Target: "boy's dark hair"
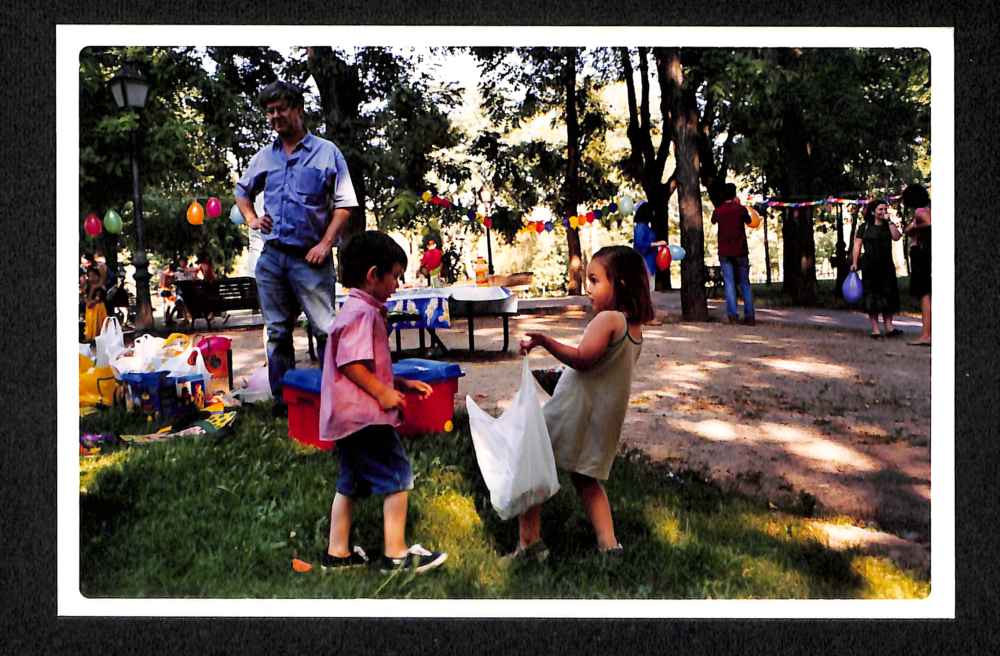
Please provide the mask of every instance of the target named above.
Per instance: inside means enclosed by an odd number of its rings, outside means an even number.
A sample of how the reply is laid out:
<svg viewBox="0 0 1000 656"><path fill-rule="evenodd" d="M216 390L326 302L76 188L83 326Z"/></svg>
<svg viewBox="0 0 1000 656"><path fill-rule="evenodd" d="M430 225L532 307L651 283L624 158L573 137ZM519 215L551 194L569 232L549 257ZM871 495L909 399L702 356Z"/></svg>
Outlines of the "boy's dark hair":
<svg viewBox="0 0 1000 656"><path fill-rule="evenodd" d="M911 184L906 187L902 193L902 204L908 208L915 209L926 207L930 204L930 198L926 189L921 184Z"/></svg>
<svg viewBox="0 0 1000 656"><path fill-rule="evenodd" d="M650 202L645 202L635 209L634 222L637 223L651 223L653 218L653 214Z"/></svg>
<svg viewBox="0 0 1000 656"><path fill-rule="evenodd" d="M603 247L594 254L592 259L599 260L605 268L614 291L615 309L624 313L629 322L647 323L655 318L649 287L649 279L645 263L641 255L632 247L619 245Z"/></svg>
<svg viewBox="0 0 1000 656"><path fill-rule="evenodd" d="M258 103L261 108L265 108L268 104L279 100L283 100L287 102L290 108L302 108L304 105L304 94L301 88L293 84L280 80L275 80L263 88L259 94L258 99Z"/></svg>
<svg viewBox="0 0 1000 656"><path fill-rule="evenodd" d="M405 269L408 261L405 251L389 236L382 232L369 230L353 235L339 251L341 282L347 288L357 288L363 286L368 270L374 266L379 277L391 271L394 265L398 263Z"/></svg>
<svg viewBox="0 0 1000 656"><path fill-rule="evenodd" d="M723 200L727 201L736 198L737 194L737 188L735 183L726 183L723 188Z"/></svg>

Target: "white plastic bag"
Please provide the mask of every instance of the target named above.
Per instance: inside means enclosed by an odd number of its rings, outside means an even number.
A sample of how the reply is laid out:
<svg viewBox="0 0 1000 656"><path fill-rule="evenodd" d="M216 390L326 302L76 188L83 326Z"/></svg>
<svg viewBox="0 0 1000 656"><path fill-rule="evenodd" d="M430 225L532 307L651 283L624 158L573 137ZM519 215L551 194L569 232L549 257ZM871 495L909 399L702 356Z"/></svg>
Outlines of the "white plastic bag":
<svg viewBox="0 0 1000 656"><path fill-rule="evenodd" d="M133 362L134 370L140 372L152 372L162 370L163 353L162 351L165 339L147 334L135 339L133 346Z"/></svg>
<svg viewBox="0 0 1000 656"><path fill-rule="evenodd" d="M97 367L103 367L108 366L118 355L124 349L123 334L122 329L117 317L112 316L108 316L103 323L100 333L95 338L95 358Z"/></svg>
<svg viewBox="0 0 1000 656"><path fill-rule="evenodd" d="M490 494L491 503L502 520L510 519L543 502L555 494L559 488L552 447L542 411L542 402L547 396L533 377L526 356L523 361L520 389L512 404L498 418L494 418L479 408L470 396L466 397L472 437L477 460Z"/></svg>
<svg viewBox="0 0 1000 656"><path fill-rule="evenodd" d="M242 380L237 389L233 390L233 395L240 399L243 403L254 403L269 400L272 398L268 374L268 368L266 364L257 368L249 377Z"/></svg>
<svg viewBox="0 0 1000 656"><path fill-rule="evenodd" d="M168 371L170 376L175 377L193 374L201 374L204 380L205 390L208 390L211 374L207 368L204 357L200 349L196 347L191 347L179 355L162 361L158 370Z"/></svg>

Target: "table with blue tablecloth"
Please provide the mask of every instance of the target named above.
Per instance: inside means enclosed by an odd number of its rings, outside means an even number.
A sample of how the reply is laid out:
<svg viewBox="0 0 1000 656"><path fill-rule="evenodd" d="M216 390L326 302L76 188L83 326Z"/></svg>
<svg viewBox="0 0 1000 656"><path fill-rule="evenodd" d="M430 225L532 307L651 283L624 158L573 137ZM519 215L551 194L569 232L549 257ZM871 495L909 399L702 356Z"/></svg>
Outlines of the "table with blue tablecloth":
<svg viewBox="0 0 1000 656"><path fill-rule="evenodd" d="M454 286L441 288L416 288L400 289L387 300L386 305L390 319L390 333L395 335L397 352L401 350L401 330L416 329L419 335L419 349L425 352L424 330L430 335L430 347L436 347L445 353L449 351L437 335L435 330L451 327L451 316L467 319L469 328L469 351L474 352L474 318L479 317L502 317L504 333L503 351L507 350L509 339L509 317L517 314L517 298L507 287ZM338 285L336 302L338 309L347 298L346 291Z"/></svg>

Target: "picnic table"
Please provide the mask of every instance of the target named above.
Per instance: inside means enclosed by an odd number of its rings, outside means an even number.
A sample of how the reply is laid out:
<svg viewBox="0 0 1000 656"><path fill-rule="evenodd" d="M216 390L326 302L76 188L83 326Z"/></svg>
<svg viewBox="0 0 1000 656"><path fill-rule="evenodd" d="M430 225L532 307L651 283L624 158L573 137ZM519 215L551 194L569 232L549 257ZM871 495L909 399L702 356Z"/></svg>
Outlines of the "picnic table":
<svg viewBox="0 0 1000 656"><path fill-rule="evenodd" d="M401 351L401 330L418 330L419 349L422 354L428 350L428 344L424 337L424 330L429 336L429 348L437 348L443 353L454 351L446 346L435 332L439 329L451 327L451 318L466 318L468 325L469 353L475 352L475 318L480 317L501 317L503 321L504 339L501 351L506 351L509 344L509 317L517 314L517 297L508 289L503 287L453 286L441 288L420 288L400 289L387 300L386 305L389 315L390 333L395 336L397 354ZM348 295L338 287L336 302L339 309Z"/></svg>
<svg viewBox="0 0 1000 656"><path fill-rule="evenodd" d="M179 279L175 281L178 297L183 303L190 315L192 327L196 319L201 318L205 320L207 326L211 328L211 317L231 310L248 309L256 312L260 312L260 307L255 278L250 277L234 277L230 278L220 278L210 281L194 279L185 280Z"/></svg>

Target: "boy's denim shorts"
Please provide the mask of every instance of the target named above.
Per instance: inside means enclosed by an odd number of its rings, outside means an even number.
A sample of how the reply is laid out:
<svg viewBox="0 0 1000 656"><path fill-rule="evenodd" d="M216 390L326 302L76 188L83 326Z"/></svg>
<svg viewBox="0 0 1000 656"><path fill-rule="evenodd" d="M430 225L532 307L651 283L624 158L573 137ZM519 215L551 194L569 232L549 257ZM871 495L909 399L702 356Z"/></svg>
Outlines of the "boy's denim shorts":
<svg viewBox="0 0 1000 656"><path fill-rule="evenodd" d="M395 428L388 425L372 425L364 428L346 437L336 441L335 453L339 454L340 468L337 484L337 492L351 498L373 495L387 495L413 488L413 476L410 464Z"/></svg>

